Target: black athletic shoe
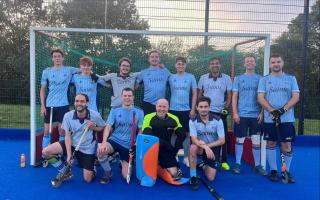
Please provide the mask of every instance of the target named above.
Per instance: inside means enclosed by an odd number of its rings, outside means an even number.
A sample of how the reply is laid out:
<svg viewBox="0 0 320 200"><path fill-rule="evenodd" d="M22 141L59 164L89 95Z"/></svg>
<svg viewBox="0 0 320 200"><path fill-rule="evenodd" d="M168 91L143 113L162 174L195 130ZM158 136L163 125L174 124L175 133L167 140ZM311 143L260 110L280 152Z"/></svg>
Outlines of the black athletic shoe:
<svg viewBox="0 0 320 200"><path fill-rule="evenodd" d="M191 177L190 180L191 189L194 190L198 190L199 189L199 185L198 178L194 176L195 177Z"/></svg>
<svg viewBox="0 0 320 200"><path fill-rule="evenodd" d="M296 182L294 176L289 172L287 172L288 176L288 183L295 183Z"/></svg>
<svg viewBox="0 0 320 200"><path fill-rule="evenodd" d="M269 179L274 182L275 182L279 181L279 176L278 178L277 170L271 170L269 175Z"/></svg>

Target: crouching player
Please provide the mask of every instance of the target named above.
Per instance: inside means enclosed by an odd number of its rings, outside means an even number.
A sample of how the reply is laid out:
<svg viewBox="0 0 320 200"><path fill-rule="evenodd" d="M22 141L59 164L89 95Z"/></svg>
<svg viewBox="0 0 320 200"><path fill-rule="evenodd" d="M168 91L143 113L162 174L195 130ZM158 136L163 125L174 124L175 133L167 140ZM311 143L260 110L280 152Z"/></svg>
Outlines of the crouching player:
<svg viewBox="0 0 320 200"><path fill-rule="evenodd" d="M107 120L107 125L104 131L103 136L103 140L97 151L99 161L104 171L104 175L100 181L101 184L107 184L112 176L110 165L108 161L108 155L112 155L113 153L118 152L120 156L120 158L122 173L123 178L126 179L128 171L129 153L131 138L133 122L133 115L135 112L135 120L140 133L141 132L143 117L144 115L142 109L138 108L133 105L134 100L134 96L132 88L124 88L121 95L122 105L121 107L117 107L111 110L111 112ZM111 129L113 129L112 135L110 137Z"/></svg>
<svg viewBox="0 0 320 200"><path fill-rule="evenodd" d="M220 165L219 160L221 145L225 144L225 137L224 128L222 120L219 116L213 114L209 114L211 100L207 97L199 97L196 103L196 107L198 114L195 118L189 121L190 134L192 143L190 147L189 161L190 163L190 178L191 189L196 190L199 188L198 180L196 176L197 155L202 155L203 160L205 165L204 170L206 178L211 181L215 179L217 169Z"/></svg>
<svg viewBox="0 0 320 200"><path fill-rule="evenodd" d="M73 175L70 169L71 168L67 169L66 164L63 160L57 156L62 154L67 155L67 162L69 163L73 162L72 153L75 149L75 147L79 144L82 134L85 134L81 142L79 150L74 154L77 159L80 167L83 168L83 177L85 181L89 183L95 177L94 164L96 145L97 145L95 136L93 133L94 131L98 132L103 130L105 126L105 123L98 112L88 109L89 98L86 94L81 93L76 95L75 100L75 110L65 113L62 124L62 128L65 132L65 140L51 144L43 150L43 154L50 164L52 164L59 172L55 179L52 180L52 182L58 181L60 182L71 178ZM85 133L84 131L87 127L90 129ZM69 170L67 173L66 170Z"/></svg>
<svg viewBox="0 0 320 200"><path fill-rule="evenodd" d="M159 99L156 104L156 112L151 113L145 116L142 129L144 134L151 135L158 137L160 145L159 148L158 160L159 164L163 169L167 169L171 176L174 182L182 178L182 172L179 168L179 165L176 159L176 156L179 149L182 148L182 145L185 138L185 134L179 121L178 117L172 114L168 113L169 107L169 102L165 99ZM174 132L177 137L173 146L171 143L171 139Z"/></svg>

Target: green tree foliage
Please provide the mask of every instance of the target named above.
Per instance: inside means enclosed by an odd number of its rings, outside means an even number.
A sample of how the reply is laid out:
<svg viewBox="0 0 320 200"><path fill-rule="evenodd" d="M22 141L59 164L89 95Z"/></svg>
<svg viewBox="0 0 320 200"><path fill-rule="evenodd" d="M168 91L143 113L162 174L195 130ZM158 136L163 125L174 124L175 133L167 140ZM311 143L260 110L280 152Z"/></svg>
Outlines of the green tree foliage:
<svg viewBox="0 0 320 200"><path fill-rule="evenodd" d="M309 64L307 68L306 77L305 87L306 107L306 118L320 118L319 111L319 100L320 93L318 88L320 84L319 78L320 54L320 14L319 10L320 2L319 0L312 6L309 18L309 25L308 30L309 34L308 43L308 60ZM299 83L301 83L303 76L303 36L304 18L304 14L300 14L295 18L294 18L288 26L288 31L284 33L274 41L274 43L271 47L271 52L277 52L283 55L285 63L284 71L293 74L297 77Z"/></svg>
<svg viewBox="0 0 320 200"><path fill-rule="evenodd" d="M21 95L24 96L23 102L28 104L29 90L29 26L35 26L66 27L79 28L97 28L120 29L136 29L144 30L148 29L148 23L140 19L135 4L135 0L93 0L89 1L83 0L56 1L44 3L44 0L0 0L0 52L0 62L2 69L0 72L0 82L2 88L7 88L0 97L3 103L8 103L21 102ZM100 36L103 34L84 37L79 37L75 34L71 35L61 35L60 42L54 41L55 47L62 43L68 51L76 49L77 53L100 57L100 61L107 60L112 60L113 62L123 56L134 58L140 58L145 60L146 50L150 48L150 45L146 38L141 36L131 37L127 35L117 36ZM12 92L12 88L19 88L19 92ZM49 58L43 63L51 64ZM124 52L121 54L115 54L115 52ZM53 44L47 41L46 45ZM18 82L21 85L12 85ZM106 46L108 46L109 51L106 51ZM45 51L44 52L48 53L50 49Z"/></svg>

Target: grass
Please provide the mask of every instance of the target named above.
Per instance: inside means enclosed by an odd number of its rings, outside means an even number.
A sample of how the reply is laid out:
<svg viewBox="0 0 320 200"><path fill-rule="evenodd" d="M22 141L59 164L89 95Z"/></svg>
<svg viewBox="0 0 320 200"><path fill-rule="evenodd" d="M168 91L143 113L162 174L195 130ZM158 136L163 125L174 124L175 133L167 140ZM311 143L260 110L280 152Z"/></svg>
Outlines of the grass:
<svg viewBox="0 0 320 200"><path fill-rule="evenodd" d="M30 126L30 109L29 105L16 105L0 104L0 128L29 128ZM320 119L305 119L304 130L304 134L307 135L320 135ZM38 121L40 125L43 122L41 118L39 113L40 111L41 110L37 109L36 113L39 118L37 121ZM298 120L296 120L295 126L297 131L298 127Z"/></svg>

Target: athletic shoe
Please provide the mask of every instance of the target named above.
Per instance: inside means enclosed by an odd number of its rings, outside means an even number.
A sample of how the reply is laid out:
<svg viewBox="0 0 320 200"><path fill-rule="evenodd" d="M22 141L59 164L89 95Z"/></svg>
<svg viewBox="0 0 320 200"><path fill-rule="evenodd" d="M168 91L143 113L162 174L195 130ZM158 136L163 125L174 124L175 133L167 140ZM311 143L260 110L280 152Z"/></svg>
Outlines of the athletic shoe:
<svg viewBox="0 0 320 200"><path fill-rule="evenodd" d="M176 181L182 178L183 174L181 170L181 169L178 168L177 173L176 175L172 176L173 180Z"/></svg>
<svg viewBox="0 0 320 200"><path fill-rule="evenodd" d="M109 171L104 172L104 173L101 179L100 178L100 183L103 184L108 184L112 176L113 175L111 170Z"/></svg>
<svg viewBox="0 0 320 200"><path fill-rule="evenodd" d="M198 190L199 188L198 178L197 178L194 176L190 178L190 183L192 191L193 190Z"/></svg>
<svg viewBox="0 0 320 200"><path fill-rule="evenodd" d="M277 170L271 170L269 175L269 179L274 182L275 182L279 181L279 176L278 178Z"/></svg>
<svg viewBox="0 0 320 200"><path fill-rule="evenodd" d="M189 166L189 161L188 157L184 157L183 162L188 168Z"/></svg>
<svg viewBox="0 0 320 200"><path fill-rule="evenodd" d="M240 164L236 163L234 166L234 168L232 170L234 174L240 174L241 172L241 168Z"/></svg>
<svg viewBox="0 0 320 200"><path fill-rule="evenodd" d="M255 166L254 169L255 172L261 174L259 175L265 176L269 173L266 172L266 169L265 171L261 165L257 165L259 166Z"/></svg>
<svg viewBox="0 0 320 200"><path fill-rule="evenodd" d="M289 172L287 172L288 176L288 183L295 183L296 182L294 176Z"/></svg>
<svg viewBox="0 0 320 200"><path fill-rule="evenodd" d="M227 162L223 162L221 166L222 169L227 171L230 170L230 167Z"/></svg>

